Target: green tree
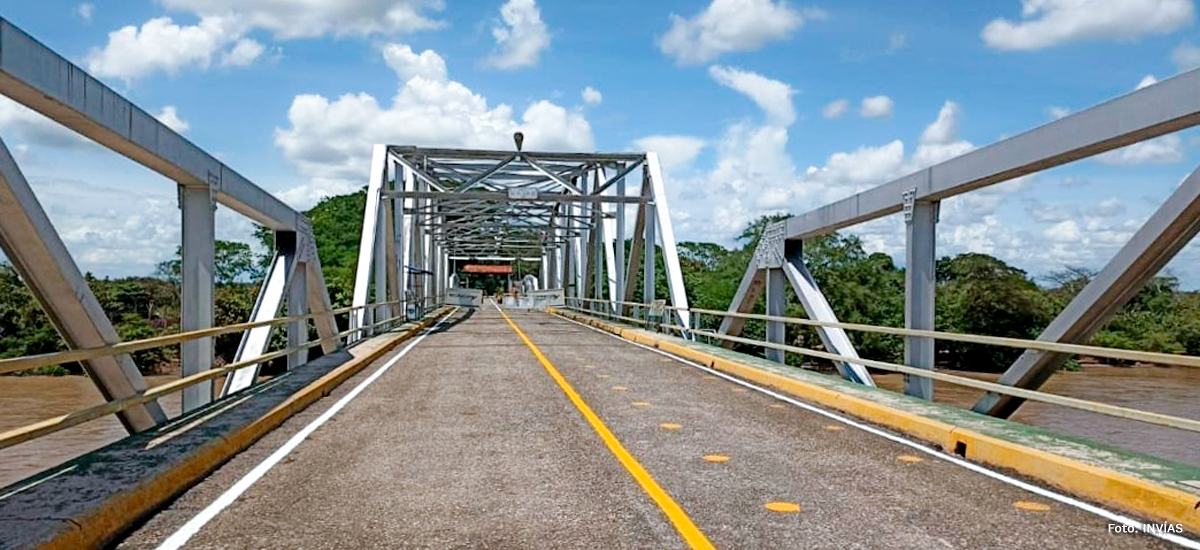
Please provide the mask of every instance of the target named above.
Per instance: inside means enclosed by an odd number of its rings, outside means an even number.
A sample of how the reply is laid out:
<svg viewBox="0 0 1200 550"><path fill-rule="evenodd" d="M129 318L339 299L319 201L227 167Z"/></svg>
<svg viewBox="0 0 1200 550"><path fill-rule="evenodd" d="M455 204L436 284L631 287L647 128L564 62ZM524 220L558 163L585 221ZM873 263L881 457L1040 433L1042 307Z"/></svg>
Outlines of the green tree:
<svg viewBox="0 0 1200 550"><path fill-rule="evenodd" d="M1034 338L1049 321L1052 316L1051 302L1025 272L988 255L975 253L968 253L939 259L936 266L938 285L937 294L937 326L940 330L963 333L1022 338ZM969 370L996 371L1005 369L1022 351L1018 349L945 341L939 341L938 346L940 359L958 368Z"/></svg>
<svg viewBox="0 0 1200 550"><path fill-rule="evenodd" d="M216 240L215 244L214 257L214 279L218 285L227 285L239 282L257 282L263 277L264 273L263 263L255 255L249 244L233 241ZM155 276L179 285L181 278L181 247L176 247L174 258L160 263L156 268Z"/></svg>

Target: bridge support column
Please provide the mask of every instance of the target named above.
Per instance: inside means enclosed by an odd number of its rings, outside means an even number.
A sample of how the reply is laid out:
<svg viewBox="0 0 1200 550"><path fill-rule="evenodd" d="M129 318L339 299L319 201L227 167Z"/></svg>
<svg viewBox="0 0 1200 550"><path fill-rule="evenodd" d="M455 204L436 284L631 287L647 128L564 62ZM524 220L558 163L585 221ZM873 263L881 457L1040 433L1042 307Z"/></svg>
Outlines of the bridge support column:
<svg viewBox="0 0 1200 550"><path fill-rule="evenodd" d="M181 272L181 330L185 332L213 327L215 243L215 200L214 193L210 186L179 185L178 189L182 218ZM181 375L185 377L212 368L214 351L212 338L205 338L181 343ZM212 386L209 380L185 388L182 393L182 411L186 413L212 401Z"/></svg>
<svg viewBox="0 0 1200 550"><path fill-rule="evenodd" d="M911 329L934 330L935 321L936 267L935 241L939 202L918 202L906 200L905 210L906 226L905 315L905 327ZM904 365L933 370L935 358L935 342L933 338L907 336L905 340ZM905 374L905 394L929 400L933 399L933 380Z"/></svg>
<svg viewBox="0 0 1200 550"><path fill-rule="evenodd" d="M783 269L771 268L766 270L766 315L782 317L786 316L787 304L786 284L788 283ZM786 324L779 321L768 321L766 327L766 340L773 343L786 344ZM786 353L782 350L766 348L765 355L767 359L781 363L786 363Z"/></svg>

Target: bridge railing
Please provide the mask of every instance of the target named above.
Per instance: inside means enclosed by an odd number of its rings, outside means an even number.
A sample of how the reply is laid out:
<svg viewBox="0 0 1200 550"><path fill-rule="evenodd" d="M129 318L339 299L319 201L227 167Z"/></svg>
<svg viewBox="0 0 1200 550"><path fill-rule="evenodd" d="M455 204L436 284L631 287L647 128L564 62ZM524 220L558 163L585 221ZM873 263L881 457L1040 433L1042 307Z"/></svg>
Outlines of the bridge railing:
<svg viewBox="0 0 1200 550"><path fill-rule="evenodd" d="M701 326L699 316L706 315L774 322L813 327L830 327L897 336L913 336L1022 349L1190 367L1200 367L1200 357L1023 339L845 323L695 308L678 308L666 305L567 297L565 309L635 323L651 330L670 331L685 336L754 346L834 361L851 362L884 371L898 373L1080 410L1200 433L1200 421L1006 385L897 363L854 357L786 344L723 334L677 324L672 321L673 316L655 316L650 314L653 309L691 312L694 326Z"/></svg>
<svg viewBox="0 0 1200 550"><path fill-rule="evenodd" d="M0 433L0 450L140 405L226 375L243 368L254 366L329 343L351 345L362 340L356 338L360 333L375 334L381 326L384 330L392 328L397 321L407 320L407 299L336 309L324 312L271 319L191 331L104 346L5 359L0 359L0 374L12 373L40 367L87 360L170 346L231 333L237 333L260 327L272 327L329 315L348 315L347 322L351 327L330 337L320 337L295 345L247 359L193 373L176 380L94 406L84 408ZM385 308L389 306L399 306L400 314L368 325L354 327L351 318L361 310ZM423 309L435 307L443 301L444 297L426 297L412 302L419 302Z"/></svg>

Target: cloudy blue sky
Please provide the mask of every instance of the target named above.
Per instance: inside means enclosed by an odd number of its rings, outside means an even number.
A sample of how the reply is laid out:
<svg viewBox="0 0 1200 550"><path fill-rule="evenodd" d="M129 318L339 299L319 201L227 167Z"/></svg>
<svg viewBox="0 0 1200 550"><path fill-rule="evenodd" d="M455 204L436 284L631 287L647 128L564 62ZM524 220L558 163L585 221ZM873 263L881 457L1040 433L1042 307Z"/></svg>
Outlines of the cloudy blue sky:
<svg viewBox="0 0 1200 550"><path fill-rule="evenodd" d="M0 13L294 206L307 209L322 196L363 186L371 143L509 148L512 130L524 130L529 149L656 150L663 154L679 240L710 240L729 245L747 222L766 212L799 213L1200 65L1194 0L1054 0L791 2L768 0L698 0L579 2L530 0L112 0L87 2L0 0ZM1068 265L1099 268L1200 161L1197 134L1183 132L944 202L939 227L939 254L986 251L1039 276ZM102 275L146 274L172 253L180 236L173 184L0 97L0 130L83 269ZM872 250L902 255L902 222L895 216L855 228ZM1168 268L1190 287L1200 287L1200 247L1190 246ZM249 240L250 224L222 210L217 231L222 238Z"/></svg>

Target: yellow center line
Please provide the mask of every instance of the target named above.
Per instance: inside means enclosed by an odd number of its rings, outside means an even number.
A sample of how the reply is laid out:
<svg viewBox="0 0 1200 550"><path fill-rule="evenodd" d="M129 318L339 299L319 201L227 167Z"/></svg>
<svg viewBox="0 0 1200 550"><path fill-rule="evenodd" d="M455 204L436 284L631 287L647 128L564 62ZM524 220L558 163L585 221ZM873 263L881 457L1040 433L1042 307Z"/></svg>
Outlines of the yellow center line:
<svg viewBox="0 0 1200 550"><path fill-rule="evenodd" d="M676 501L657 483L651 475L623 445L601 419L583 399L542 352L504 311L497 307L503 317L508 324L531 351L551 377L584 417L614 455L647 494L665 514L683 539L693 549L716 549L713 545Z"/></svg>

